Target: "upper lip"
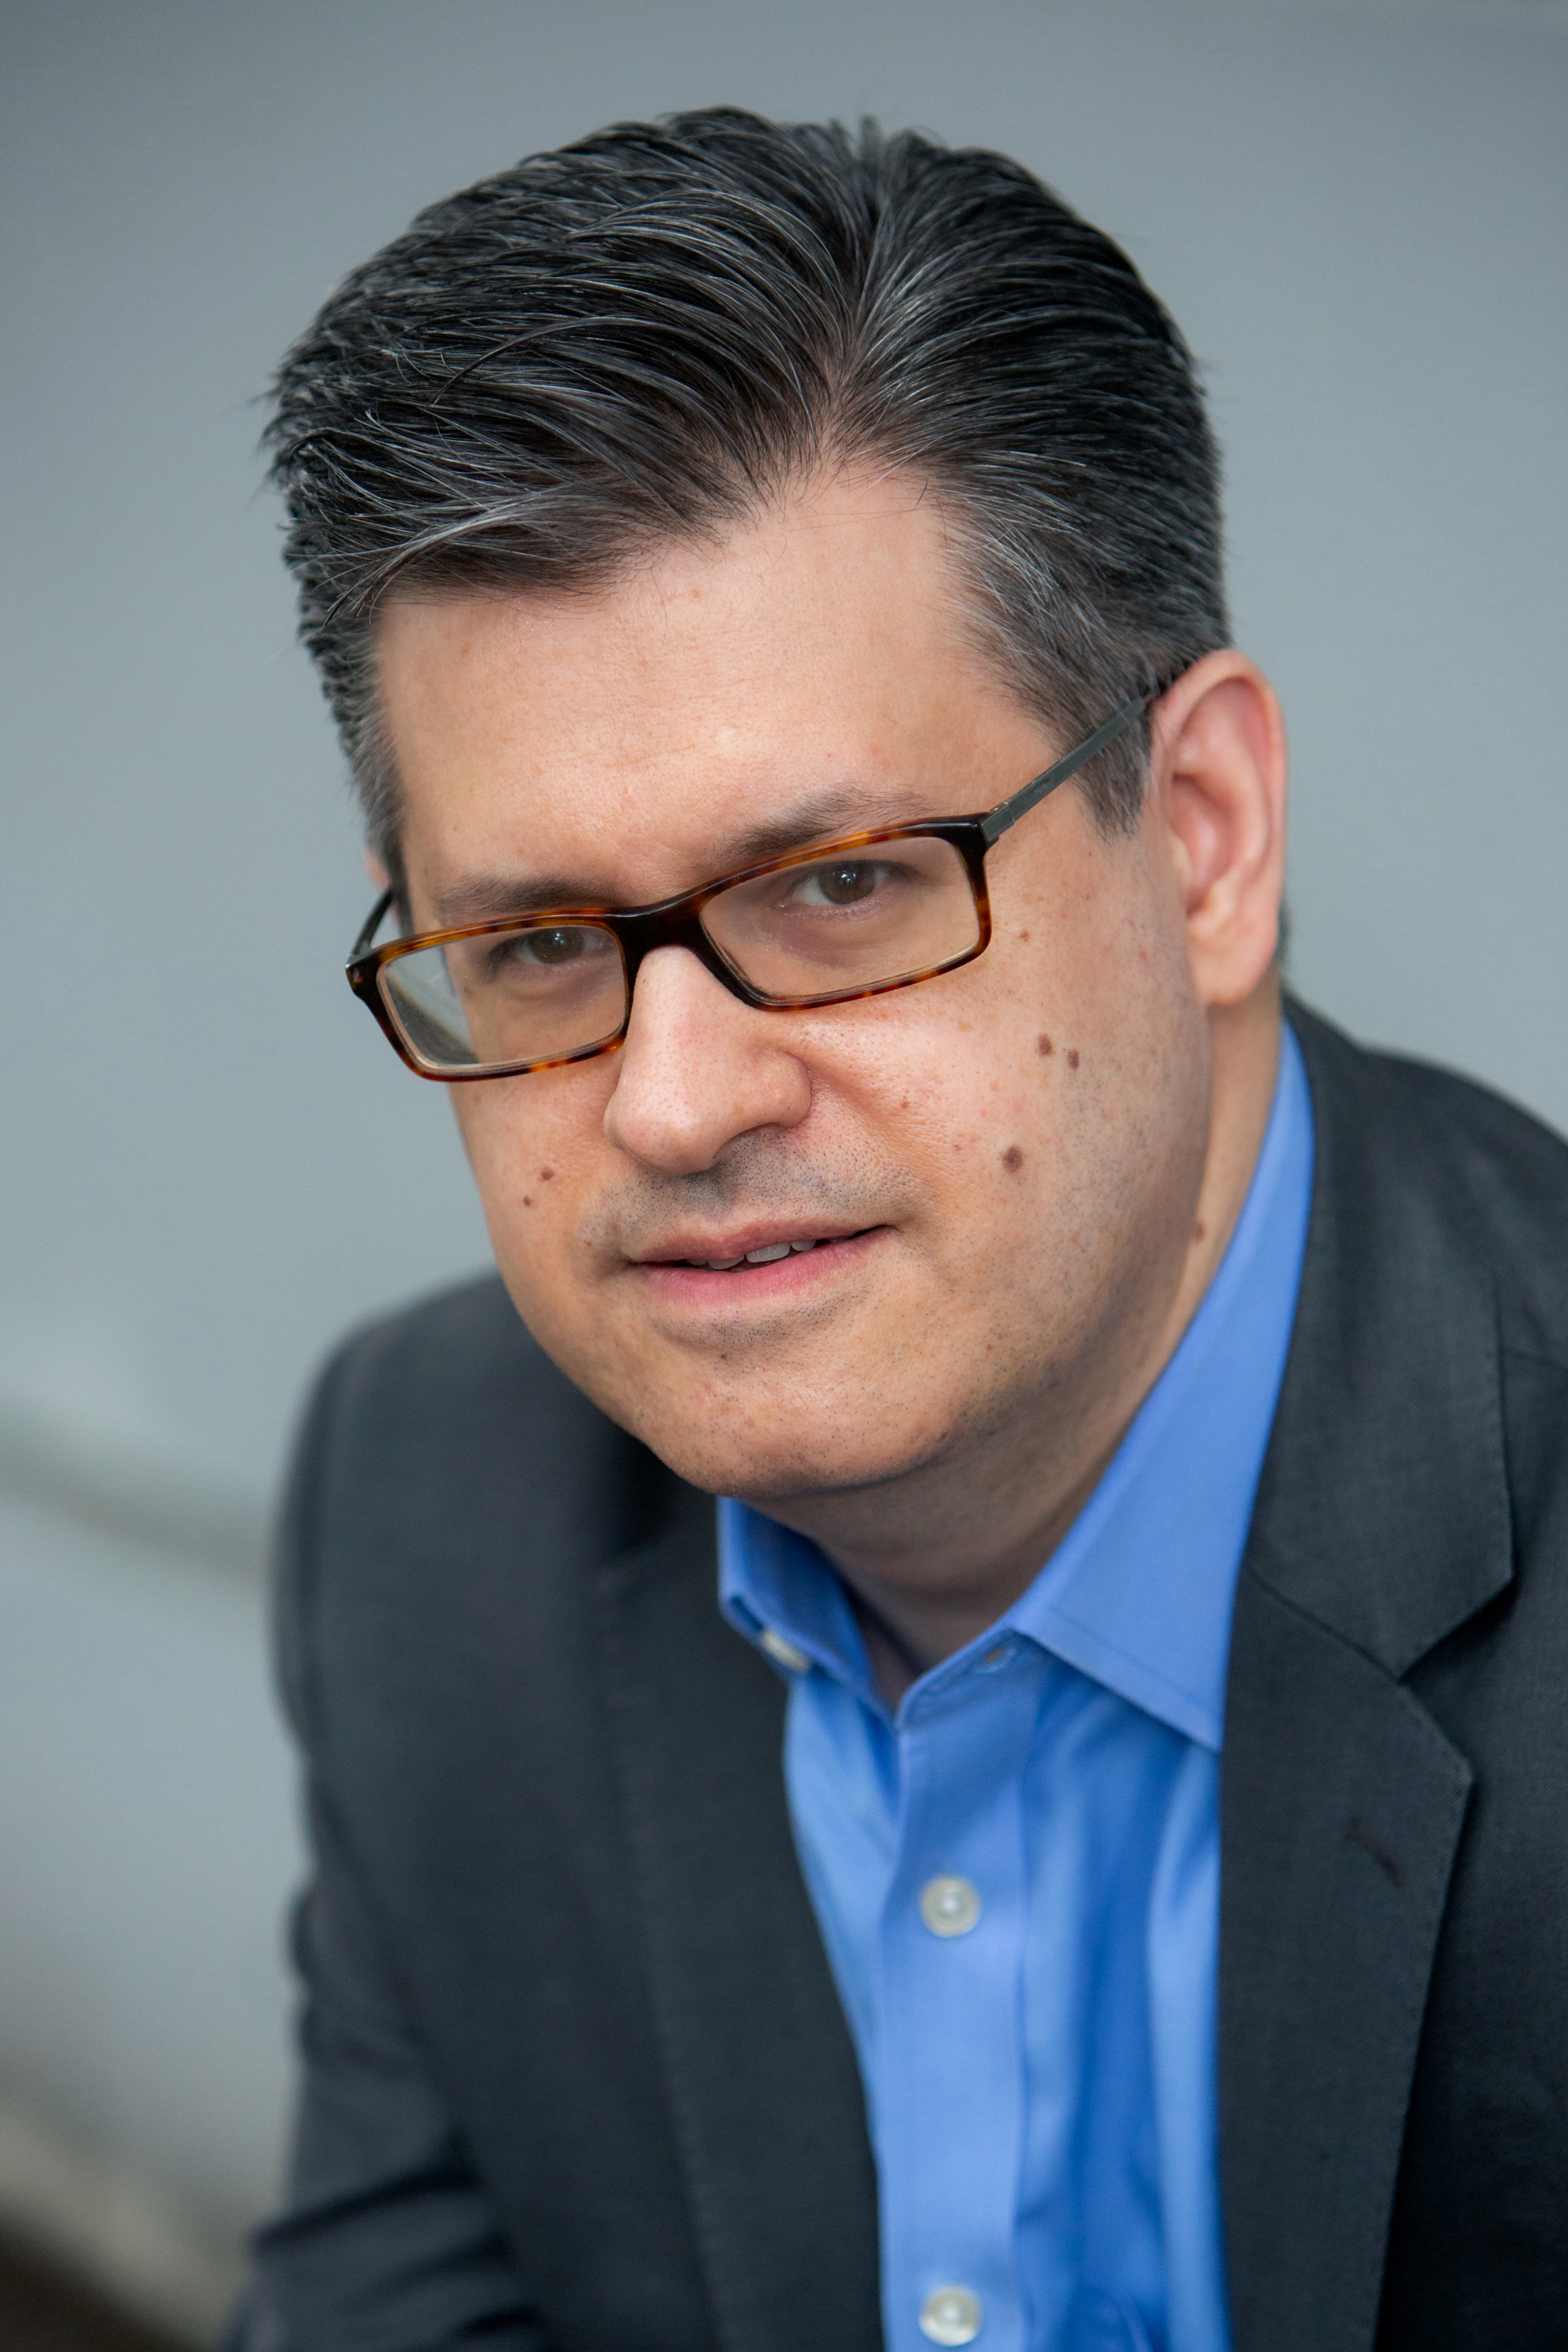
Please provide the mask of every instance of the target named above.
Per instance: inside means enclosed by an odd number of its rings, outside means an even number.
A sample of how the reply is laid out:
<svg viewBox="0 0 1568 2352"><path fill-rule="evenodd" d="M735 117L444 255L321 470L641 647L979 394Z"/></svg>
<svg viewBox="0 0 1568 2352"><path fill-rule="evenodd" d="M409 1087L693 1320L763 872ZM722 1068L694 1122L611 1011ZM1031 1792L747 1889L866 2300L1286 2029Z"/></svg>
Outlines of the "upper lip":
<svg viewBox="0 0 1568 2352"><path fill-rule="evenodd" d="M858 1223L814 1223L805 1219L755 1223L721 1234L679 1233L638 1254L631 1263L651 1265L695 1261L701 1264L742 1258L754 1250L798 1242L825 1242L848 1238L869 1230L875 1220Z"/></svg>

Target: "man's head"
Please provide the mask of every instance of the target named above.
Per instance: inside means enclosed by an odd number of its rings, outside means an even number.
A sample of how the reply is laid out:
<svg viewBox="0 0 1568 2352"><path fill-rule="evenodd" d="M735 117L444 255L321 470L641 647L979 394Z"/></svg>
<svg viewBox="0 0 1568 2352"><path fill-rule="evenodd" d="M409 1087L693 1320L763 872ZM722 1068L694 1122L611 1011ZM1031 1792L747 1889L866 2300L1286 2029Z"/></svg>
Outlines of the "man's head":
<svg viewBox="0 0 1568 2352"><path fill-rule="evenodd" d="M585 1390L698 1484L766 1498L939 1494L947 1465L991 1461L1000 1486L1081 1454L1162 1347L1215 1242L1199 1211L1235 1155L1215 1130L1226 1030L1266 990L1279 882L1279 740L1268 689L1225 644L1213 451L1183 344L1121 253L999 158L718 113L607 133L441 205L344 287L284 366L274 436L306 620L365 793L374 845L417 930L522 904L551 877L562 905L637 905L692 888L776 843L989 809L1134 695L1158 690L1151 781L1142 724L1008 834L987 861L996 934L977 962L905 992L801 1013L748 1007L678 947L644 964L622 1049L598 1060L458 1087L456 1102L503 1272L530 1326ZM721 1273L689 1266L785 1243L818 1246Z"/></svg>
<svg viewBox="0 0 1568 2352"><path fill-rule="evenodd" d="M1160 687L1226 639L1215 448L1181 335L1120 249L1017 165L994 153L947 150L916 134L772 124L728 109L626 125L523 163L434 206L342 286L280 369L270 442L292 523L286 551L301 587L302 624L344 735L379 856L396 871L396 766L378 719L374 624L390 595L416 584L591 587L669 541L699 541L747 520L807 478L846 466L905 469L942 505L952 579L980 642L1030 709L1071 737L1134 688ZM1125 822L1138 804L1142 730L1085 781L1106 822Z"/></svg>

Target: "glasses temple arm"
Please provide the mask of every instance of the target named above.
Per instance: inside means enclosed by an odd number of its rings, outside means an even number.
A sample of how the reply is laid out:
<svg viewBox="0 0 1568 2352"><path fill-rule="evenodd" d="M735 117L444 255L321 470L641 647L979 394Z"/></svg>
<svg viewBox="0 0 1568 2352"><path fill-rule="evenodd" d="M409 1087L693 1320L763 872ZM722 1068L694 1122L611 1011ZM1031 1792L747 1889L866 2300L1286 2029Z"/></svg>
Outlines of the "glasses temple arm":
<svg viewBox="0 0 1568 2352"><path fill-rule="evenodd" d="M394 903L395 892L389 887L377 900L350 950L349 961L353 962L368 950L378 929Z"/></svg>
<svg viewBox="0 0 1568 2352"><path fill-rule="evenodd" d="M1105 749L1156 697L1152 694L1140 694L1123 704L1098 730L1059 761L991 811L982 821L982 835L987 850L1015 823Z"/></svg>

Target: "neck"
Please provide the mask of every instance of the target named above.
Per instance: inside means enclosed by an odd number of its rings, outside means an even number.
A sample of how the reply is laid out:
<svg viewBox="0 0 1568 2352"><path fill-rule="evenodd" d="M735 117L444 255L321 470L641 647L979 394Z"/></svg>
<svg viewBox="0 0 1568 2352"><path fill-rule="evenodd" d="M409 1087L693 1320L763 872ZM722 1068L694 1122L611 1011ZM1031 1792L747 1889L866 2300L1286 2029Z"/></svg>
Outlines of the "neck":
<svg viewBox="0 0 1568 2352"><path fill-rule="evenodd" d="M1209 1136L1185 1255L1164 1296L1114 1327L1094 1362L1068 1367L1053 1391L952 1458L917 1469L896 1486L863 1496L819 1496L763 1507L817 1542L843 1577L856 1608L883 1697L894 1705L918 1675L982 1634L1028 1589L1091 1495L1130 1423L1179 1344L1221 1263L1246 1200L1268 1122L1279 1066L1281 1006L1273 980L1241 1004L1211 1015L1213 1087Z"/></svg>

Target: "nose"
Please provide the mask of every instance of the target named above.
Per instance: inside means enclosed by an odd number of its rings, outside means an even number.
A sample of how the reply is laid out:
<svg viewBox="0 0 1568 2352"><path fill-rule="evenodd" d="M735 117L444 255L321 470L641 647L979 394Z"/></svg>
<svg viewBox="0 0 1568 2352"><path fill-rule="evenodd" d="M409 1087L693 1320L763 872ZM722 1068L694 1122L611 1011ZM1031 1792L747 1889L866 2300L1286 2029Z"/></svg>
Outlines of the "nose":
<svg viewBox="0 0 1568 2352"><path fill-rule="evenodd" d="M637 974L628 1030L616 1060L616 1082L605 1115L605 1130L611 1143L648 1167L674 1174L693 1174L710 1168L734 1139L763 1128L793 1128L806 1117L813 1097L810 1074L796 1055L786 1049L786 1023L739 1002L685 948L664 947L646 957Z"/></svg>

